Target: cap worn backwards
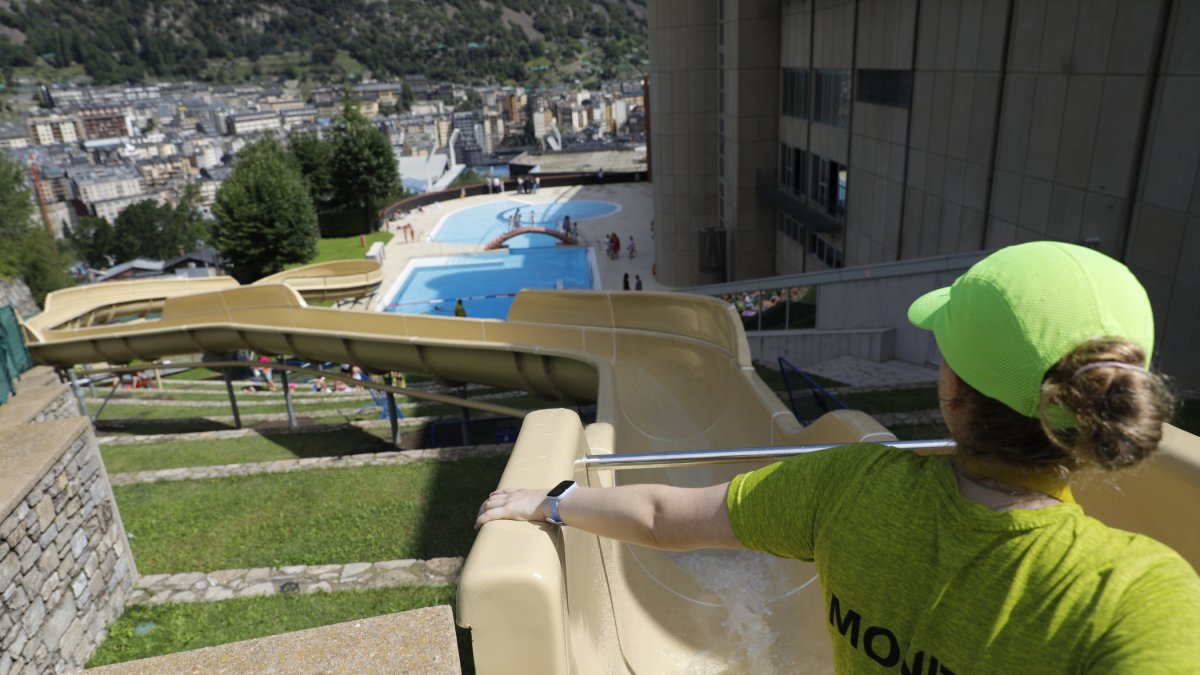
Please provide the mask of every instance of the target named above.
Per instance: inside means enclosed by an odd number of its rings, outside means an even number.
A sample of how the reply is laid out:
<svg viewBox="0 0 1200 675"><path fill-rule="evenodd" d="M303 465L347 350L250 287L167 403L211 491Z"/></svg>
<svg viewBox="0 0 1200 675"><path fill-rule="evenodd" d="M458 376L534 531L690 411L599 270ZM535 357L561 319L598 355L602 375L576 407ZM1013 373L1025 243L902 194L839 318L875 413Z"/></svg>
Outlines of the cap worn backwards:
<svg viewBox="0 0 1200 675"><path fill-rule="evenodd" d="M1000 401L1025 416L1038 418L1041 385L1048 370L1082 342L1095 337L1122 337L1143 346L1148 362L1154 336L1153 316L1145 290L1125 265L1089 248L1059 242L1039 241L1004 248L979 261L947 288L937 289L917 299L909 308L908 318L915 326L932 331L944 358L957 375L979 392Z"/></svg>

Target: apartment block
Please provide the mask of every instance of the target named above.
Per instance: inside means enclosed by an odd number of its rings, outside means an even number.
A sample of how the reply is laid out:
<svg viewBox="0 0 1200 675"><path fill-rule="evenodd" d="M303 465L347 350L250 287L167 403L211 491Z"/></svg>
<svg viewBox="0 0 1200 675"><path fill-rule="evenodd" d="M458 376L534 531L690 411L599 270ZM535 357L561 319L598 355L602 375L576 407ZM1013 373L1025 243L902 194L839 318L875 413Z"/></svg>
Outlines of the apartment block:
<svg viewBox="0 0 1200 675"><path fill-rule="evenodd" d="M73 184L74 192L80 201L89 204L115 199L140 197L143 192L141 177L135 168L127 166L118 167L85 167L68 169Z"/></svg>
<svg viewBox="0 0 1200 675"><path fill-rule="evenodd" d="M276 130L282 128L282 124L280 114L274 111L262 111L230 115L227 119L228 130L230 135L244 135L259 132Z"/></svg>
<svg viewBox="0 0 1200 675"><path fill-rule="evenodd" d="M33 144L40 145L68 144L78 142L80 138L79 120L73 116L56 114L38 115L30 117L27 122L30 133L30 139Z"/></svg>
<svg viewBox="0 0 1200 675"><path fill-rule="evenodd" d="M1200 0L1099 0L1087 3L1032 0L717 0L711 2L651 0L648 7L651 60L650 95L657 256L660 281L681 286L984 250L1035 239L1053 239L1089 245L1127 263L1147 286L1159 321L1159 352L1176 378L1200 384L1200 361L1192 353L1200 323L1200 123Z"/></svg>
<svg viewBox="0 0 1200 675"><path fill-rule="evenodd" d="M110 106L82 108L78 113L84 138L89 139L96 139L126 137L132 135L130 117L122 107Z"/></svg>

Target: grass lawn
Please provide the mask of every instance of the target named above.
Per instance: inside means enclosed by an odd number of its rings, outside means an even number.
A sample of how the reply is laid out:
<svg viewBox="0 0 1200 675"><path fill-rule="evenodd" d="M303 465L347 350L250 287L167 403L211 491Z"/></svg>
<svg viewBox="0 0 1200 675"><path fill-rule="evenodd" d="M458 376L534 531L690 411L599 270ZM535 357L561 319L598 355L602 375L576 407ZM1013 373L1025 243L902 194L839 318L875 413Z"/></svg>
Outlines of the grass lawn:
<svg viewBox="0 0 1200 675"><path fill-rule="evenodd" d="M344 430L320 433L280 434L230 439L101 446L102 456L108 473L117 473L294 459L310 457L322 457L393 451L397 449L384 438L391 435L388 428L368 430Z"/></svg>
<svg viewBox="0 0 1200 675"><path fill-rule="evenodd" d="M321 238L318 242L318 249L316 257L305 264L312 264L337 260L352 259L359 259L364 257L371 244L377 241L387 243L393 237L393 233L378 231L366 235L367 245L363 247L359 236L332 238ZM291 265L287 267L297 267L301 265Z"/></svg>
<svg viewBox="0 0 1200 675"><path fill-rule="evenodd" d="M142 420L224 416L232 415L231 407L215 402L211 407L137 405L111 401L104 409L100 417L101 420ZM297 415L312 416L317 413L334 410L362 408L373 404L370 399L358 400L331 400L314 402L310 399L294 399L294 405ZM239 412L242 416L255 414L286 413L286 406L279 395L280 401L275 405L239 407ZM397 396L397 402L402 404L408 402L401 396Z"/></svg>
<svg viewBox="0 0 1200 675"><path fill-rule="evenodd" d="M498 482L508 457L487 457L449 462L323 470L113 487L140 573L147 574L302 564L326 564L466 555L475 535L472 524L479 505Z"/></svg>
<svg viewBox="0 0 1200 675"><path fill-rule="evenodd" d="M183 372L164 377L163 379L190 380L214 380L223 381L221 373L205 368L194 368Z"/></svg>
<svg viewBox="0 0 1200 675"><path fill-rule="evenodd" d="M93 667L261 637L413 609L455 603L455 589L452 585L428 587L404 587L303 595L289 594L213 602L131 606L109 629L109 635L86 666Z"/></svg>

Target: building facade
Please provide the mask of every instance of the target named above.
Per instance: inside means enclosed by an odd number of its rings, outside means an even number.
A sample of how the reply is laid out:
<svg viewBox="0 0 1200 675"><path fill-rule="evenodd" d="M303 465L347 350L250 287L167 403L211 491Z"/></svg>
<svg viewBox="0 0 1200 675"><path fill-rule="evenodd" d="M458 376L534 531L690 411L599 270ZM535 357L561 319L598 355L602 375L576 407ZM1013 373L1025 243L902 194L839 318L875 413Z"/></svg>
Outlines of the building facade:
<svg viewBox="0 0 1200 675"><path fill-rule="evenodd" d="M670 285L690 285L984 250L1035 239L1054 239L1092 246L1127 263L1148 288L1159 324L1159 354L1180 381L1200 383L1200 360L1190 353L1200 320L1200 106L1200 0L1106 0L1082 4L1023 0L715 0L711 2L651 1L649 7L653 171L659 279Z"/></svg>

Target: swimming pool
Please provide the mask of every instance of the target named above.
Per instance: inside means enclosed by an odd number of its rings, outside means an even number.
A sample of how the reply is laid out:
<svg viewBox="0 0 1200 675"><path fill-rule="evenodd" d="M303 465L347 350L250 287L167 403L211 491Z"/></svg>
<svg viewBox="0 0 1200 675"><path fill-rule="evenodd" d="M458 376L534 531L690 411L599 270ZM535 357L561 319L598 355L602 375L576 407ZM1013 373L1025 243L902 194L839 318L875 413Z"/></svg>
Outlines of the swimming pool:
<svg viewBox="0 0 1200 675"><path fill-rule="evenodd" d="M534 225L554 229L564 216L569 216L574 222L611 215L620 210L620 206L610 202L585 200L547 203L531 203L515 199L508 199L458 210L442 218L431 233L430 240L438 242L482 245L501 235L509 229L509 221L514 213L518 213L521 226ZM553 243L553 237L529 234L510 239L510 245L515 247L541 240L548 240L542 243ZM519 242L524 239L530 242Z"/></svg>
<svg viewBox="0 0 1200 675"><path fill-rule="evenodd" d="M413 259L406 267L390 292L390 302L382 310L388 312L453 316L456 299L462 298L468 317L505 319L517 292L527 288L599 289L592 271L595 267L594 253L587 247L535 247L512 250L503 249L481 253Z"/></svg>

